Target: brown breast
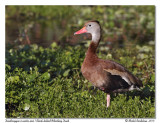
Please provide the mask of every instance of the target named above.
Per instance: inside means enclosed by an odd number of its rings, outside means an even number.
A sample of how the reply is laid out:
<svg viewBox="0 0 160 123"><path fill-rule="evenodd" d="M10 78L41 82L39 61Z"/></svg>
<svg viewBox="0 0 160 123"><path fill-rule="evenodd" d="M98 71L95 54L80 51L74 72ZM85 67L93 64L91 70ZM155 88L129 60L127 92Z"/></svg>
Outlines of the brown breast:
<svg viewBox="0 0 160 123"><path fill-rule="evenodd" d="M85 78L91 82L94 86L99 87L103 85L105 83L106 73L103 69L95 52L96 52L97 44L96 44L92 42L91 41L90 47L89 47L85 58L81 68L82 73Z"/></svg>

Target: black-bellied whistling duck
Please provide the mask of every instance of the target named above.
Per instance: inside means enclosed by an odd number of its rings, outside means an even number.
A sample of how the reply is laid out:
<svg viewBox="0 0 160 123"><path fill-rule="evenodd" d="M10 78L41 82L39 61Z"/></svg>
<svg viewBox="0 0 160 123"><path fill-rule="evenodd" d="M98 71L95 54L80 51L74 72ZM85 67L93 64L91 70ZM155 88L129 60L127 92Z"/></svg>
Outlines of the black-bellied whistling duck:
<svg viewBox="0 0 160 123"><path fill-rule="evenodd" d="M101 36L101 29L100 25L98 21L90 21L86 23L82 29L74 33L75 34L90 33L92 36L92 40L89 47L85 58L81 68L81 71L84 77L92 83L93 85L106 93L107 93L107 107L109 107L110 103L110 93L115 92L123 92L130 91L135 89L140 90L139 88L143 86L141 81L130 72L124 67L121 65L113 61L109 60L107 60L99 59L96 54L96 50L98 46Z"/></svg>

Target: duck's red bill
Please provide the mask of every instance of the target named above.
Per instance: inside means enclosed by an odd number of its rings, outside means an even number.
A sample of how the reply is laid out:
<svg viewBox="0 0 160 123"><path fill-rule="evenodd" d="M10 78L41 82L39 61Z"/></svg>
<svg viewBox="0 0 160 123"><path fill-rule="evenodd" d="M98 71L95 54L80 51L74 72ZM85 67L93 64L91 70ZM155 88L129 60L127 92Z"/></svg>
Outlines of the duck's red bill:
<svg viewBox="0 0 160 123"><path fill-rule="evenodd" d="M74 35L79 34L86 33L87 32L86 27L84 27L78 31L74 33Z"/></svg>

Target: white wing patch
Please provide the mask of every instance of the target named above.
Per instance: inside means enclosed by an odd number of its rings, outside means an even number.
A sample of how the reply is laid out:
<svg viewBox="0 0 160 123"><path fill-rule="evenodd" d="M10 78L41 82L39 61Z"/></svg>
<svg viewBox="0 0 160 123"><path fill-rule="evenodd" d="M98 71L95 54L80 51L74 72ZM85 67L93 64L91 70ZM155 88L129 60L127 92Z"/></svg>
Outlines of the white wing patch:
<svg viewBox="0 0 160 123"><path fill-rule="evenodd" d="M128 78L126 76L126 72L121 72L117 70L113 69L112 70L110 69L103 69L106 71L112 74L112 75L116 75L121 76L121 78L125 80L129 85L133 85L132 84Z"/></svg>
<svg viewBox="0 0 160 123"><path fill-rule="evenodd" d="M130 86L131 84L132 83L128 80L129 79L124 76L121 76L123 80L124 79Z"/></svg>

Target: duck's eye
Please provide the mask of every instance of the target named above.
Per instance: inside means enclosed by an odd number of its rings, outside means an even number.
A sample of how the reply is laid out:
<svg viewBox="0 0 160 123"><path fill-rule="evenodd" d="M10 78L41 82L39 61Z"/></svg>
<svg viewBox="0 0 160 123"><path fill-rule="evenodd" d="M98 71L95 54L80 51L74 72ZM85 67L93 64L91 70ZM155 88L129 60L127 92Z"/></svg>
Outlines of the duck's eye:
<svg viewBox="0 0 160 123"><path fill-rule="evenodd" d="M88 26L91 27L91 25Z"/></svg>

